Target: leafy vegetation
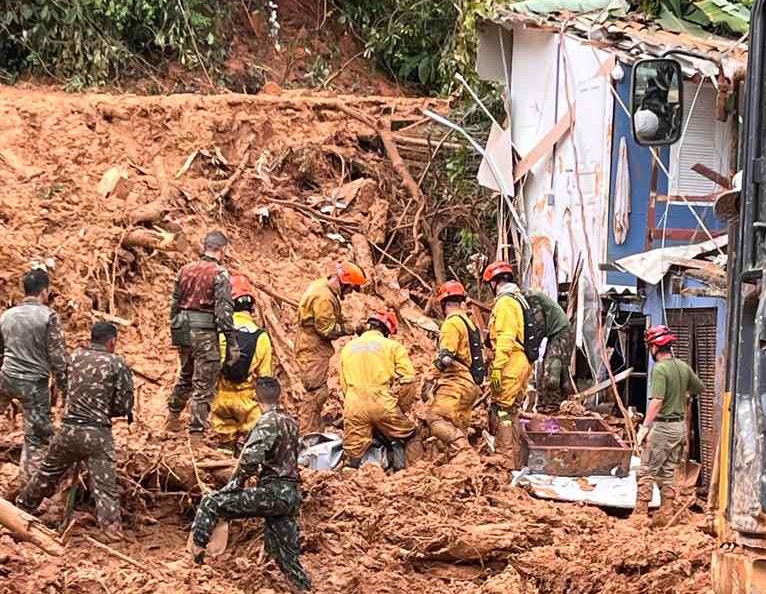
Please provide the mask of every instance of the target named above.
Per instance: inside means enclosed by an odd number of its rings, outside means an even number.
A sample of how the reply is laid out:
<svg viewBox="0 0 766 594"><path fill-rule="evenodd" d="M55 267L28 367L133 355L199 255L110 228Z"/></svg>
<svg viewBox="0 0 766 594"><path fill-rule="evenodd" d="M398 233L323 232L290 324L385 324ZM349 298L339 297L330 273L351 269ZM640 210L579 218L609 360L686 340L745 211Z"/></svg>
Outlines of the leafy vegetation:
<svg viewBox="0 0 766 594"><path fill-rule="evenodd" d="M0 76L8 81L27 71L66 80L76 87L113 80L126 72L128 68L144 67L162 57L174 57L184 65L193 66L222 58L226 47L222 34L227 17L226 3L198 0L0 0Z"/></svg>

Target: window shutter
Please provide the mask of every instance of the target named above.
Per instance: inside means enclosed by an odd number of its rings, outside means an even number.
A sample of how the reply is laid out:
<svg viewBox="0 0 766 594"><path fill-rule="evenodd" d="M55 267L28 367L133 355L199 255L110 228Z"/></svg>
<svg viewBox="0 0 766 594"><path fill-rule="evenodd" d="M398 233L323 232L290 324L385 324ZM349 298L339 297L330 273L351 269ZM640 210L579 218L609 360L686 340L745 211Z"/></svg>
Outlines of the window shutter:
<svg viewBox="0 0 766 594"><path fill-rule="evenodd" d="M729 172L730 132L728 123L716 121L716 91L712 84L704 83L695 103L695 97L699 84L690 82L684 84L684 126L688 124L683 142L680 141L671 148L670 181L670 193L674 195L701 196L713 193L720 190L718 185L690 169L699 162L726 176Z"/></svg>

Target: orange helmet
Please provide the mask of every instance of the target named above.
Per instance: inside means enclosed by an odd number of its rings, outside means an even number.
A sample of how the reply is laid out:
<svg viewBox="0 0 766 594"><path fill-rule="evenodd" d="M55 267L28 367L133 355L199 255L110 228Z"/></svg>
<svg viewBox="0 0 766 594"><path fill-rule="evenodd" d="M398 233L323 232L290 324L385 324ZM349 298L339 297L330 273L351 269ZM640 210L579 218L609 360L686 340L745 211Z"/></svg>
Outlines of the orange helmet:
<svg viewBox="0 0 766 594"><path fill-rule="evenodd" d="M466 299L467 295L465 288L459 281L453 280L448 280L440 286L436 296L437 302L441 304L445 299L450 297Z"/></svg>
<svg viewBox="0 0 766 594"><path fill-rule="evenodd" d="M678 339L666 325L657 325L646 330L644 338L646 343L650 346L657 346L661 347L671 343Z"/></svg>
<svg viewBox="0 0 766 594"><path fill-rule="evenodd" d="M386 310L382 310L369 316L368 321L374 320L380 322L385 325L390 335L396 334L398 329L398 321L394 313Z"/></svg>
<svg viewBox="0 0 766 594"><path fill-rule="evenodd" d="M236 300L239 298L247 296L254 300L255 298L254 289L247 276L240 274L236 274L231 277L232 300Z"/></svg>
<svg viewBox="0 0 766 594"><path fill-rule="evenodd" d="M335 264L332 270L332 272L338 275L341 284L347 285L351 285L355 287L360 287L366 283L367 281L364 271L359 266L352 262L348 261L342 261Z"/></svg>
<svg viewBox="0 0 766 594"><path fill-rule="evenodd" d="M511 265L504 261L496 261L496 262L489 264L484 271L483 276L484 282L489 283L497 276L503 274L513 275L513 269Z"/></svg>

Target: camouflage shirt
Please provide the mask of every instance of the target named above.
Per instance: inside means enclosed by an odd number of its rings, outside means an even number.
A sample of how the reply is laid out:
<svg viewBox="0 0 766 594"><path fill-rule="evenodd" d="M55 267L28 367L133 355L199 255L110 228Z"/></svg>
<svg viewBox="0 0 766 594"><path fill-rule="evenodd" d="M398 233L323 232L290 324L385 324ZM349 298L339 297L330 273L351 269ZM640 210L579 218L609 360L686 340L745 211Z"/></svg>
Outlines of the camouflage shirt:
<svg viewBox="0 0 766 594"><path fill-rule="evenodd" d="M273 480L282 480L296 482L300 480L297 460L298 454L298 424L294 419L280 408L275 408L263 414L251 432L240 459L240 471L247 477L253 476L260 471L259 480L264 483Z"/></svg>
<svg viewBox="0 0 766 594"><path fill-rule="evenodd" d="M570 322L566 314L559 304L546 294L538 290L532 289L522 291L524 295L535 314L535 319L544 329L544 335L549 338L556 335L570 327Z"/></svg>
<svg viewBox="0 0 766 594"><path fill-rule="evenodd" d="M227 335L234 334L234 327L232 319L233 311L233 302L231 294L231 286L228 272L216 259L203 255L200 259L183 267L179 273L173 293L170 314L172 319L182 310L188 310L213 314L218 332Z"/></svg>
<svg viewBox="0 0 766 594"><path fill-rule="evenodd" d="M101 345L93 344L89 347L76 350L73 354L70 369L70 384L64 422L81 425L101 427L111 427L111 417L132 416L133 398L133 384L132 373L125 361L120 356L110 353Z"/></svg>
<svg viewBox="0 0 766 594"><path fill-rule="evenodd" d="M30 381L38 381L47 380L52 372L60 390L65 394L67 389L67 377L68 357L62 330L57 314L34 298L26 298L20 304L5 311L0 318L0 358L2 362L2 371L7 377Z"/></svg>

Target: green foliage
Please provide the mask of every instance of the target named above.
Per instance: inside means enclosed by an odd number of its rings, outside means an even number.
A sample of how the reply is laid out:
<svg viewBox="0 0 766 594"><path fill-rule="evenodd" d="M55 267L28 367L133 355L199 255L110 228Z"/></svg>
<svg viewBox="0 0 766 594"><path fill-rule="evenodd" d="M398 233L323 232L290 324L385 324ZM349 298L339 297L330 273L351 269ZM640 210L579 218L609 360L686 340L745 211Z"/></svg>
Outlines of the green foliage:
<svg viewBox="0 0 766 594"><path fill-rule="evenodd" d="M429 91L446 92L454 85L453 78L455 73L459 72L467 76L472 72L477 39L477 21L480 16L489 14L493 5L493 0L383 0L372 2L368 0L344 0L340 3L343 14L340 21L349 22L365 43L368 55L374 55L380 66L400 81L418 84Z"/></svg>
<svg viewBox="0 0 766 594"><path fill-rule="evenodd" d="M708 31L723 33L741 34L746 32L749 27L751 0L732 1L728 0L699 0L692 2L685 0L639 0L638 5L642 12L655 19L659 25L665 29L675 32L701 35Z"/></svg>
<svg viewBox="0 0 766 594"><path fill-rule="evenodd" d="M159 57L175 57L186 67L197 65L200 60L213 61L223 58L225 44L221 43L226 16L225 3L198 0L0 0L0 68L5 69L5 78L10 78L26 71L72 80L74 88L115 79L126 69Z"/></svg>

